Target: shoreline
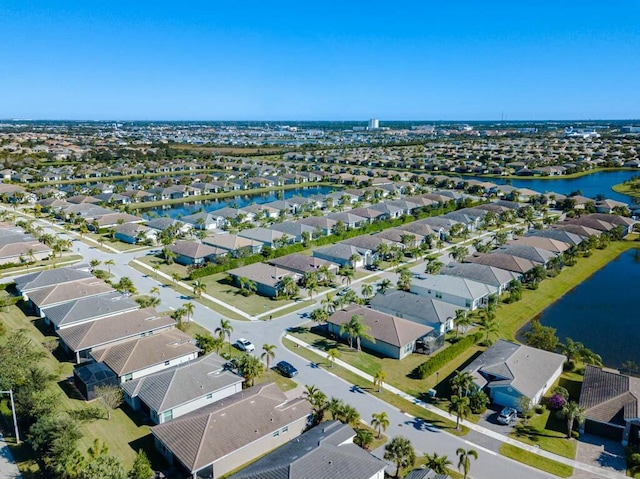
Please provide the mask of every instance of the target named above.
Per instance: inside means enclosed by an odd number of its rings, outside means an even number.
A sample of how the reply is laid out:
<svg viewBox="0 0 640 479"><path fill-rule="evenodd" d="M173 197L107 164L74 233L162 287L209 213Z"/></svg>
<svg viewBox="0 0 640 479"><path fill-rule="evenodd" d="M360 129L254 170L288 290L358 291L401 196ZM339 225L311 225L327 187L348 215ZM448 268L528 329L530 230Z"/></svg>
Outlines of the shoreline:
<svg viewBox="0 0 640 479"><path fill-rule="evenodd" d="M623 194L632 198L640 198L640 171L638 171L638 179L635 181L629 181L617 184L612 186L612 190L618 193ZM634 184L638 184L638 188L634 188L629 185L636 185Z"/></svg>
<svg viewBox="0 0 640 479"><path fill-rule="evenodd" d="M519 339L521 331L547 308L552 305L576 287L623 253L634 248L640 248L640 242L631 239L613 242L604 250L593 250L592 256L585 258L579 258L574 266L567 266L554 278L549 278L541 282L537 290L524 289L522 299L513 303L502 303L497 312L497 318L502 328L501 337L511 341L521 342Z"/></svg>
<svg viewBox="0 0 640 479"><path fill-rule="evenodd" d="M545 176L539 175L529 176L507 175L485 174L440 172L439 174L455 177L461 177L488 178L510 180L547 180L551 181L555 180L572 179L578 178L592 174L599 173L603 173L621 171L635 171L639 168L627 167L601 167L570 174L562 175Z"/></svg>

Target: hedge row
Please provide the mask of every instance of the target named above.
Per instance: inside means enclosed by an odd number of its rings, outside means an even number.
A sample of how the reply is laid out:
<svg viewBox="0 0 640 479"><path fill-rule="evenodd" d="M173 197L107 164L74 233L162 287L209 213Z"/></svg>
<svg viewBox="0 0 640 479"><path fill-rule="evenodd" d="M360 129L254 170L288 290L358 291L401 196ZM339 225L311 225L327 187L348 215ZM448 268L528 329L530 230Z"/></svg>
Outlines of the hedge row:
<svg viewBox="0 0 640 479"><path fill-rule="evenodd" d="M483 338L483 334L480 331L472 335L468 336L461 339L447 348L434 355L415 369L412 374L419 379L425 379L431 375L474 345Z"/></svg>

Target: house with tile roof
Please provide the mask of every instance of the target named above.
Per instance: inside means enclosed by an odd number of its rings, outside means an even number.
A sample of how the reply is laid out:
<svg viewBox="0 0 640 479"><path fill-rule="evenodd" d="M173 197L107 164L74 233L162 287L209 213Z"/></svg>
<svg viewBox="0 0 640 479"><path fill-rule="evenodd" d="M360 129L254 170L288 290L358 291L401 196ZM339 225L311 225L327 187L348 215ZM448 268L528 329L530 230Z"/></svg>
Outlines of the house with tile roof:
<svg viewBox="0 0 640 479"><path fill-rule="evenodd" d="M31 306L35 309L35 313L41 317L46 317L44 310L46 309L82 298L104 295L115 292L115 289L104 281L93 276L90 278L62 284L57 284L44 288L29 293L29 301Z"/></svg>
<svg viewBox="0 0 640 479"><path fill-rule="evenodd" d="M497 292L499 295L505 292L509 287L512 281L521 279L522 275L511 271L492 266L474 263L463 263L451 262L440 270L440 275L455 276L465 278L492 286L497 288Z"/></svg>
<svg viewBox="0 0 640 479"><path fill-rule="evenodd" d="M43 310L45 317L45 322L53 327L57 330L104 318L125 312L132 311L139 309L139 305L131 298L118 292L113 292L107 294L85 297L80 298L54 306L48 307Z"/></svg>
<svg viewBox="0 0 640 479"><path fill-rule="evenodd" d="M497 294L498 289L491 285L461 277L453 276L424 274L420 274L412 280L410 288L411 292L425 297L429 297L453 304L463 309L474 310L487 304L490 295Z"/></svg>
<svg viewBox="0 0 640 479"><path fill-rule="evenodd" d="M477 388L486 392L492 403L500 406L518 409L518 401L520 397L525 396L535 404L541 400L545 393L555 382L561 374L566 357L559 354L504 340L499 340L462 370L471 374L474 379L474 383Z"/></svg>
<svg viewBox="0 0 640 479"><path fill-rule="evenodd" d="M151 428L157 450L182 473L186 473L192 479L200 477L218 478L300 436L308 425L311 417L311 407L305 399L300 398L289 400L274 382L257 385L180 417Z"/></svg>
<svg viewBox="0 0 640 479"><path fill-rule="evenodd" d="M229 479L272 479L276 477L282 479L307 479L311 477L318 479L384 479L386 463L353 443L355 432L350 426L334 420L322 423L310 429L300 436L295 441L291 441L230 476Z"/></svg>
<svg viewBox="0 0 640 479"><path fill-rule="evenodd" d="M193 411L242 391L243 378L225 367L226 360L213 353L167 369L122 384L125 402L135 410L143 410L155 424L160 424L182 416Z"/></svg>
<svg viewBox="0 0 640 479"><path fill-rule="evenodd" d="M375 340L371 341L365 338L360 339L362 347L387 357L395 359L402 359L415 352L417 341L428 335L433 331L432 327L366 307L352 304L343 310L338 310L331 315L327 321L328 331L338 337L348 338L346 333L340 333L341 325L349 322L354 315L358 315L364 324L368 329L367 333Z"/></svg>
<svg viewBox="0 0 640 479"><path fill-rule="evenodd" d="M184 265L204 265L205 263L214 262L217 257L226 255L228 251L199 242L191 241L178 240L173 244L167 247L176 254L175 261L176 263Z"/></svg>
<svg viewBox="0 0 640 479"><path fill-rule="evenodd" d="M124 383L173 366L187 362L197 358L200 350L190 336L177 329L170 329L157 333L116 344L111 344L91 351L91 355L96 361L106 364L117 376L120 382Z"/></svg>
<svg viewBox="0 0 640 479"><path fill-rule="evenodd" d="M640 444L640 378L625 375L615 370L590 365L586 365L580 396L579 405L585 409L585 422L580 426L581 431L622 442L623 446Z"/></svg>

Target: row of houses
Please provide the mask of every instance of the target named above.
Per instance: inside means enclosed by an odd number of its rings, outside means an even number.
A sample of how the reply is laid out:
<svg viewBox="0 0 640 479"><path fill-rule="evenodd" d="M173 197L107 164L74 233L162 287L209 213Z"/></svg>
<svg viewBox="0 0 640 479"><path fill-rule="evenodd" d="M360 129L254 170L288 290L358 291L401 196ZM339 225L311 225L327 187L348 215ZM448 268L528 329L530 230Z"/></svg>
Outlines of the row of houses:
<svg viewBox="0 0 640 479"><path fill-rule="evenodd" d="M53 255L52 248L44 244L30 234L26 234L22 229L9 223L0 223L0 265L16 265L25 264L46 259Z"/></svg>

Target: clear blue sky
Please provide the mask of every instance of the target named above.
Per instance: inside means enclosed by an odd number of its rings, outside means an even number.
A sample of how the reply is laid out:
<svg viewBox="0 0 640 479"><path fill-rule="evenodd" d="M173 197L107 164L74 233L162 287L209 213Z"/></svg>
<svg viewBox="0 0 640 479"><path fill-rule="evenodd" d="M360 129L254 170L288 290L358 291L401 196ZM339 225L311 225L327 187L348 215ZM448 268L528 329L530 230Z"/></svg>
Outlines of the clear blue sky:
<svg viewBox="0 0 640 479"><path fill-rule="evenodd" d="M197 1L0 0L0 118L162 120L316 120L417 119L450 120L515 119L623 119L640 118L640 0L580 1L386 1L265 1L219 0Z"/></svg>

